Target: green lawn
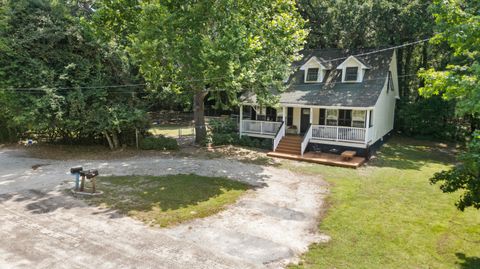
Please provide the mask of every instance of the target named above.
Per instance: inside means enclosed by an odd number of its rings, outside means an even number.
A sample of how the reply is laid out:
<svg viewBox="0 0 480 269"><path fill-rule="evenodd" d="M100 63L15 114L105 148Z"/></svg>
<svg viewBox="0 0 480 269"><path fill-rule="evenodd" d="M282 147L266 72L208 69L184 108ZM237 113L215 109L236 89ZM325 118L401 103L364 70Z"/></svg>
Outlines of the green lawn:
<svg viewBox="0 0 480 269"><path fill-rule="evenodd" d="M368 166L356 170L309 164L300 166L292 162L285 163L286 168L302 173L321 175L331 184L330 208L320 224L320 231L331 236L332 240L326 244L313 246L304 256L301 264L292 268L466 268L480 268L480 211L471 208L463 212L459 211L454 207L454 203L459 194L444 194L434 185L430 185L428 179L433 173L446 168L452 163L451 156L446 153L447 149L418 141L396 138L383 146L377 160L370 162Z"/></svg>
<svg viewBox="0 0 480 269"><path fill-rule="evenodd" d="M183 136L191 136L194 134L194 130L192 126L182 125L158 125L160 126L156 126L149 129L149 132L154 135L161 135L174 137Z"/></svg>
<svg viewBox="0 0 480 269"><path fill-rule="evenodd" d="M159 177L145 176L99 177L97 188L105 193L101 196L88 199L92 203L104 207L116 209L121 213L125 214L151 225L164 227L197 218L205 217L219 212L227 205L234 203L249 187L245 184L235 181L223 178L204 177L195 175L171 175Z"/></svg>

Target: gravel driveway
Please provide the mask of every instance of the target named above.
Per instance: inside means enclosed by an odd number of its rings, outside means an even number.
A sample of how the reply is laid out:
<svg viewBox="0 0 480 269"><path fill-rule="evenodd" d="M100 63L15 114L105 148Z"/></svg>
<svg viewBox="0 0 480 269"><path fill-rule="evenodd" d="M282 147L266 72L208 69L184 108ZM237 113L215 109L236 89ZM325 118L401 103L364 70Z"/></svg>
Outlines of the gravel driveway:
<svg viewBox="0 0 480 269"><path fill-rule="evenodd" d="M328 236L320 235L317 230L318 220L323 209L323 200L329 188L320 177L299 176L288 171L270 167L265 167L224 159L202 160L187 158L169 158L141 157L110 161L61 161L34 159L23 156L21 151L0 149L0 268L280 268L293 261L313 243L328 240ZM171 228L152 228L130 218L122 216L113 211L89 206L81 201L62 194L62 190L72 186L73 177L65 172L73 165L99 168L102 175L159 175L183 173L192 173L208 176L224 176L258 186L225 211L211 217L200 219ZM34 170L31 165L43 165Z"/></svg>

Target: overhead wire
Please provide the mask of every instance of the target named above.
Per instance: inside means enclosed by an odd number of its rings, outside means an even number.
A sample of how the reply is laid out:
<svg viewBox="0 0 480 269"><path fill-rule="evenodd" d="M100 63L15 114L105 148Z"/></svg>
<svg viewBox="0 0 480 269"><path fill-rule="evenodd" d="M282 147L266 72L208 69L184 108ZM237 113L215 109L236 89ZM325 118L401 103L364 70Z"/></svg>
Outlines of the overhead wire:
<svg viewBox="0 0 480 269"><path fill-rule="evenodd" d="M117 90L120 88L144 87L150 84L148 83L139 83L137 84L109 85L86 86L68 87L52 87L46 86L40 87L36 87L12 88L12 87L1 89L0 90L6 91L27 92L43 92L48 89L60 91L67 90L95 89L118 89L115 91L108 91L111 93L138 93L135 91L127 91ZM423 39L385 48L370 51L351 55L345 57L341 57L325 60L325 62L332 62L346 59L351 56L358 57L369 55L396 49L414 45L425 42L429 41L432 37ZM179 84L198 81L205 81L220 80L230 78L230 76L220 76L222 77L217 77L197 79L186 80L178 81L173 80L156 82L155 85L159 85L172 84L176 83ZM364 80L363 81L379 80L384 79L384 77L372 79ZM404 77L416 75L417 74L406 74L408 75L397 76L400 77ZM310 83L304 85L326 84L324 83ZM292 67L298 67L297 65Z"/></svg>

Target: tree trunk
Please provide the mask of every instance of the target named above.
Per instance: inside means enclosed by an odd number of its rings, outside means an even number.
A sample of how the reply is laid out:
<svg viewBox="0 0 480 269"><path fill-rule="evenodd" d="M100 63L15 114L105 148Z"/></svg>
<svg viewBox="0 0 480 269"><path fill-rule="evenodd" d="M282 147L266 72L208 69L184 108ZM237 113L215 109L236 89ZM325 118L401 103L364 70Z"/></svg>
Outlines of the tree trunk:
<svg viewBox="0 0 480 269"><path fill-rule="evenodd" d="M207 91L203 90L199 91L197 91L194 96L194 112L195 132L196 136L195 139L195 143L198 144L202 145L206 143L206 130L204 112L204 100L207 94Z"/></svg>
<svg viewBox="0 0 480 269"><path fill-rule="evenodd" d="M114 146L110 137L107 131L104 131L103 133L108 142L110 149L113 150L114 148Z"/></svg>
<svg viewBox="0 0 480 269"><path fill-rule="evenodd" d="M113 144L115 149L118 149L120 145L119 146L119 141L118 136L116 132L117 131L112 131L112 136Z"/></svg>

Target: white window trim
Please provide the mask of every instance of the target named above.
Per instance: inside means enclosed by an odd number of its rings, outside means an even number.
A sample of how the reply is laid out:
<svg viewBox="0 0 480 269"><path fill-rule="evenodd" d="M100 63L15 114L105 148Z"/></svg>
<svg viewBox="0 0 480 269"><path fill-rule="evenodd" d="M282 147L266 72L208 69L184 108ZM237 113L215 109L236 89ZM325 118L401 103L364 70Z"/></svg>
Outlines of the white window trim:
<svg viewBox="0 0 480 269"><path fill-rule="evenodd" d="M337 67L338 70L342 70L342 83L359 83L363 81L363 79L366 69L370 68L366 66L354 56L349 56L346 60ZM346 68L349 67L357 67L357 79L355 82L354 80L350 81L345 79L346 77ZM350 63L352 59L356 63Z"/></svg>
<svg viewBox="0 0 480 269"><path fill-rule="evenodd" d="M310 67L305 70L304 79L304 83L315 83L322 82L323 80L323 75L322 68L320 67ZM315 69L318 68L317 79L318 80L307 80L308 74L309 69Z"/></svg>
<svg viewBox="0 0 480 269"><path fill-rule="evenodd" d="M299 68L304 71L304 83L318 83L323 82L324 79L326 74L326 70L330 70L328 68L323 65L317 57L313 56L306 63ZM307 80L308 70L308 69L312 69L310 68L317 68L319 69L317 79L316 81L311 81Z"/></svg>

